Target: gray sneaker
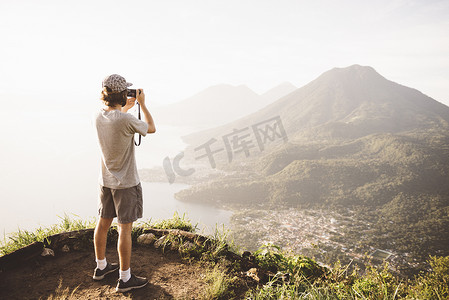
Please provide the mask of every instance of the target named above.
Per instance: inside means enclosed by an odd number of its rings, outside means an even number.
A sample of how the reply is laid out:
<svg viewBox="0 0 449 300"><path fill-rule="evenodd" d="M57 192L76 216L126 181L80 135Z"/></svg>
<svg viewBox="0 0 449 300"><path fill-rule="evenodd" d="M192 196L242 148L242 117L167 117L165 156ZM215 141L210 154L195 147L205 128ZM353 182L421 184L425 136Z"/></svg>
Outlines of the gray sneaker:
<svg viewBox="0 0 449 300"><path fill-rule="evenodd" d="M119 266L117 263L110 263L108 262L106 267L102 270L101 270L97 268L94 271L93 279L96 280L100 280L104 279L105 275L109 274L117 270L118 270Z"/></svg>
<svg viewBox="0 0 449 300"><path fill-rule="evenodd" d="M131 273L131 277L127 282L123 282L120 278L118 281L116 289L116 292L126 292L135 289L141 288L148 284L148 280L147 279L143 277L139 277L132 274Z"/></svg>

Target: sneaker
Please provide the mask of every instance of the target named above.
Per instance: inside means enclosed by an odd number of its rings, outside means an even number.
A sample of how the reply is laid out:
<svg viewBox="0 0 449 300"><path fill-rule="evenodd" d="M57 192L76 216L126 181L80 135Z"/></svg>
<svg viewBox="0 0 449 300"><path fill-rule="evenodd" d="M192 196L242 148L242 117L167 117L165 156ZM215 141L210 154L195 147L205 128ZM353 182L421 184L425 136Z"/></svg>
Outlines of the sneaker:
<svg viewBox="0 0 449 300"><path fill-rule="evenodd" d="M102 270L101 270L98 268L95 269L93 277L94 280L102 280L105 276L106 275L115 271L118 270L119 266L117 263L110 263L108 262L106 267Z"/></svg>
<svg viewBox="0 0 449 300"><path fill-rule="evenodd" d="M144 287L148 282L147 278L141 277L136 276L132 274L131 273L131 277L127 282L123 282L120 278L118 281L117 287L116 288L116 292L125 292L129 291L133 289L136 289Z"/></svg>

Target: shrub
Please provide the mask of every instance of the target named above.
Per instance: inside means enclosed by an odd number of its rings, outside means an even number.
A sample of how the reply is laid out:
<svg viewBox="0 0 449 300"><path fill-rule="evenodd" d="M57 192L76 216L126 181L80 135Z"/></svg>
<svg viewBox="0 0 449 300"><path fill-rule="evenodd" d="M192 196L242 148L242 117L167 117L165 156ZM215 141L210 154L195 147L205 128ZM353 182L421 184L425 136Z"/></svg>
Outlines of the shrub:
<svg viewBox="0 0 449 300"><path fill-rule="evenodd" d="M449 256L441 257L431 256L429 262L432 270L427 273L422 275L416 279L415 284L411 289L410 295L417 299L449 299Z"/></svg>

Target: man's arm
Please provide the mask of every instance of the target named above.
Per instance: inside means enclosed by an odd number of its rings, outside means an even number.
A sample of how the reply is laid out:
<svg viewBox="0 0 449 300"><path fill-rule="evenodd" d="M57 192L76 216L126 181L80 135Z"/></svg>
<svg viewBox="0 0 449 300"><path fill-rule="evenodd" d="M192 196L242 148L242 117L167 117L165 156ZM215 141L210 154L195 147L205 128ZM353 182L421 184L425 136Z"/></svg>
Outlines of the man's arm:
<svg viewBox="0 0 449 300"><path fill-rule="evenodd" d="M143 91L143 89L138 89L137 92L137 100L141 107L141 110L144 116L144 119L145 121L148 125L148 129L147 133L155 133L156 131L154 121L150 113L145 104L145 95Z"/></svg>

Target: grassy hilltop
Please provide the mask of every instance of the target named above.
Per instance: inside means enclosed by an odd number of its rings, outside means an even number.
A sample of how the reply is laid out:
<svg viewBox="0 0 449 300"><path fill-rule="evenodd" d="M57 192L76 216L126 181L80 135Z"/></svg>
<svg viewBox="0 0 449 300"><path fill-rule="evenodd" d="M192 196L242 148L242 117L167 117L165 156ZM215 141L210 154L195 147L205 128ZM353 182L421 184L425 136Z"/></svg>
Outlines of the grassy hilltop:
<svg viewBox="0 0 449 300"><path fill-rule="evenodd" d="M449 295L448 283L449 277L449 257L430 257L429 262L429 270L411 280L404 280L392 275L386 266L376 269L368 264L368 268L362 273L358 270L348 271L348 266L341 266L338 261L330 268L321 266L313 260L304 256L287 254L275 245L265 245L252 254L246 253L241 256L236 254L235 246L231 248L232 242L228 240L226 231L216 231L215 235L189 248L183 247L183 239L179 231L173 231L164 237L159 249L166 255L175 252L194 269L200 265L203 275L191 280L201 282L201 290L197 298L206 299L447 299ZM142 223L134 228L133 235L135 244L137 238L146 228L173 229L181 229L193 232L196 228L186 219L175 214L172 219L149 223ZM70 286L60 286L50 295L50 299L64 299L77 298L77 295L86 295L89 291L84 290L81 284L75 282ZM23 241L22 237L35 236L34 240L42 241L43 237L40 233L46 230L42 229L35 233L24 231L14 234L2 243L2 255L13 249ZM92 227L93 223L70 219L66 217L60 225L51 228L48 232L53 233L67 229L80 229L86 227ZM109 240L115 240L116 232L112 228ZM87 250L92 252L91 243L86 243ZM0 276L8 276L8 271L3 271ZM74 252L59 255L64 256L74 255ZM139 296L145 297L143 290ZM168 278L172 274L165 274ZM45 263L52 264L51 260ZM122 295L126 298L131 295Z"/></svg>

